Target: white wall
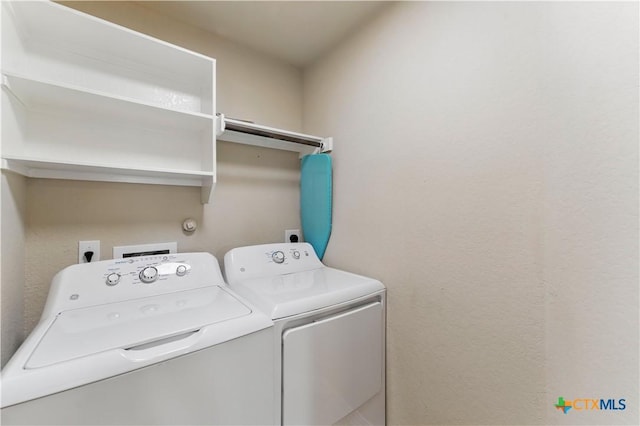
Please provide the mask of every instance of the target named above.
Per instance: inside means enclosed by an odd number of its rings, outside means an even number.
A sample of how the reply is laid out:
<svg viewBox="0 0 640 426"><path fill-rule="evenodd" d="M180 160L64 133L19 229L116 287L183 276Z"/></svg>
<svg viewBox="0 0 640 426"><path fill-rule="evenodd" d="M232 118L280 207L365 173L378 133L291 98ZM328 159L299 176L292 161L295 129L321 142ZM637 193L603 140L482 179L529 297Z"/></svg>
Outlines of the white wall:
<svg viewBox="0 0 640 426"><path fill-rule="evenodd" d="M380 278L388 287L388 420L390 424L475 424L638 423L638 37L638 4L626 3L508 3L406 2L396 4L329 55L304 72L304 131L334 136L334 226L325 261L332 265ZM552 406L558 398L628 398L627 411L563 414Z"/></svg>
<svg viewBox="0 0 640 426"><path fill-rule="evenodd" d="M200 205L198 188L37 179L28 179L27 196L26 262L29 266L24 284L24 326L27 333L35 326L41 314L53 274L64 267L77 262L77 240L101 240L102 259L110 258L113 245L169 241L177 241L179 251L209 251L222 260L224 253L235 246L282 241L285 229L299 227L299 159L296 153L258 148L220 142L218 146L218 183L210 204ZM139 4L124 2L68 2L67 5L164 40L213 57L217 59L217 109L232 117L248 119L263 124L300 131L302 108L302 78L300 70L205 32L150 11ZM192 235L184 234L180 225L186 217L195 217L200 228Z"/></svg>

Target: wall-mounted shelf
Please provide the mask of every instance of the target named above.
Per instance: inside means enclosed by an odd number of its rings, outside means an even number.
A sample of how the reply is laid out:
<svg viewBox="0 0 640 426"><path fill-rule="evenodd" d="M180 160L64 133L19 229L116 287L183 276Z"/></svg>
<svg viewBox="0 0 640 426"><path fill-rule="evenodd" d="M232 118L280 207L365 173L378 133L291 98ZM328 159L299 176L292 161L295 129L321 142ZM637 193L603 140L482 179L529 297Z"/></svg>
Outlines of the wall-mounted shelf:
<svg viewBox="0 0 640 426"><path fill-rule="evenodd" d="M72 111L78 114L89 111L91 115L96 115L104 119L116 119L120 121L136 125L170 129L175 128L199 131L209 128L213 125L213 116L201 113L172 109L133 99L93 90L84 89L71 85L34 79L5 72L2 77L2 85L7 89L29 110L37 111L60 110Z"/></svg>
<svg viewBox="0 0 640 426"><path fill-rule="evenodd" d="M225 117L223 114L217 114L216 133L219 140L256 146L299 152L301 156L305 155L331 151L333 147L333 142L331 137L326 138L298 133L256 124L249 122Z"/></svg>
<svg viewBox="0 0 640 426"><path fill-rule="evenodd" d="M32 177L193 186L202 186L202 203L209 202L216 179L215 154L215 60L130 30L52 2L17 2L2 2L2 167Z"/></svg>
<svg viewBox="0 0 640 426"><path fill-rule="evenodd" d="M29 177L40 178L55 178L79 180L104 181L110 182L147 183L187 186L203 186L207 183L211 186L214 175L210 172L195 172L188 170L178 170L145 168L135 169L127 167L104 166L98 163L86 163L44 160L31 158L8 156L2 159L2 167Z"/></svg>

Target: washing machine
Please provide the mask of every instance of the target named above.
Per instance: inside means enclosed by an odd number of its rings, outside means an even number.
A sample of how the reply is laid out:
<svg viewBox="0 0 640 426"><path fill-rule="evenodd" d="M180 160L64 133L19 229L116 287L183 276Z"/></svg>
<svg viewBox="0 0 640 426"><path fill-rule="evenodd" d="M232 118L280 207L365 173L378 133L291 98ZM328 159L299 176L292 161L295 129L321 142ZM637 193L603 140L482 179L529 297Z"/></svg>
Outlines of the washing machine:
<svg viewBox="0 0 640 426"><path fill-rule="evenodd" d="M227 282L231 289L251 302L274 321L275 394L277 398L275 409L280 422L285 425L385 424L385 332L386 290L382 283L376 280L325 266L317 257L312 246L306 243L286 243L241 247L229 251L224 259Z"/></svg>
<svg viewBox="0 0 640 426"><path fill-rule="evenodd" d="M181 253L177 254L111 260L71 266L58 273L54 278L40 322L2 371L1 419L3 424L272 424L276 422L274 387L273 325L271 319L225 286L217 260L208 253Z"/></svg>

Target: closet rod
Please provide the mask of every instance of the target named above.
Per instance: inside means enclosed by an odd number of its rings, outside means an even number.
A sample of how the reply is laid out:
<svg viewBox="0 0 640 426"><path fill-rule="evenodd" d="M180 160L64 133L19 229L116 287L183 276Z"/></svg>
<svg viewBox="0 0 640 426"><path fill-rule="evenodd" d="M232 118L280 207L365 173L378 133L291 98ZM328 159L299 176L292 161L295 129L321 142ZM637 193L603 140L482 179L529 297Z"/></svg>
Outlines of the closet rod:
<svg viewBox="0 0 640 426"><path fill-rule="evenodd" d="M226 117L218 112L217 116L222 122L222 131L232 131L262 137L300 144L322 149L325 139L323 138L272 128L241 120L233 119Z"/></svg>
<svg viewBox="0 0 640 426"><path fill-rule="evenodd" d="M279 133L260 129L255 127L245 126L227 121L225 123L226 129L243 133L286 141L320 148L323 146L321 141L312 140L287 134Z"/></svg>

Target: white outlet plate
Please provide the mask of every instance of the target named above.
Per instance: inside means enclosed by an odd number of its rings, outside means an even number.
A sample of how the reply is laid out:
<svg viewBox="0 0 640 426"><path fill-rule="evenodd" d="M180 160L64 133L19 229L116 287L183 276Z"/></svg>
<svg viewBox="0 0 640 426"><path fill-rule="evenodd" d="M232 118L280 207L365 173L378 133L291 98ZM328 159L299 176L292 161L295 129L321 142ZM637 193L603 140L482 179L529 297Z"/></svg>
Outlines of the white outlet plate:
<svg viewBox="0 0 640 426"><path fill-rule="evenodd" d="M285 230L285 238L284 242L286 243L290 243L290 237L293 235L297 235L298 237L298 242L303 242L301 233L299 229L291 229L289 230Z"/></svg>
<svg viewBox="0 0 640 426"><path fill-rule="evenodd" d="M84 254L88 251L93 251L94 253L91 262L95 262L101 260L100 244L100 240L94 240L90 241L79 241L78 246L78 263L87 263Z"/></svg>

